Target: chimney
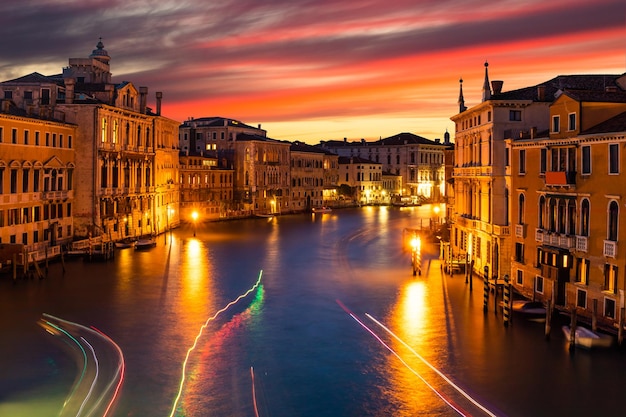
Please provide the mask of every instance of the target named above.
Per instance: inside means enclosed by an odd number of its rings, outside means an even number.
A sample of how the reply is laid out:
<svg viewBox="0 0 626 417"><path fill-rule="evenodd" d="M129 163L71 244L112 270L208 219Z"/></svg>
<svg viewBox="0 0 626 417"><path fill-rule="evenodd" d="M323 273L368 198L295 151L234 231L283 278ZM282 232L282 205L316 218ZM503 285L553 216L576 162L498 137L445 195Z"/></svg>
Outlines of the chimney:
<svg viewBox="0 0 626 417"><path fill-rule="evenodd" d="M9 112L10 106L10 100L3 100L2 103L2 112L7 113Z"/></svg>
<svg viewBox="0 0 626 417"><path fill-rule="evenodd" d="M530 131L530 135L531 139L534 139L536 137L537 131L537 127L531 127Z"/></svg>
<svg viewBox="0 0 626 417"><path fill-rule="evenodd" d="M140 99L140 107L139 112L143 114L147 113L146 112L147 102L148 87L139 87Z"/></svg>
<svg viewBox="0 0 626 417"><path fill-rule="evenodd" d="M347 143L347 137L344 137L344 143Z"/></svg>
<svg viewBox="0 0 626 417"><path fill-rule="evenodd" d="M545 99L545 92L546 88L545 85L540 85L538 86L537 87L537 97L539 101L544 101Z"/></svg>
<svg viewBox="0 0 626 417"><path fill-rule="evenodd" d="M259 122L258 127L258 129L261 129L261 125Z"/></svg>
<svg viewBox="0 0 626 417"><path fill-rule="evenodd" d="M156 92L156 113L159 117L161 114L161 108L162 96L162 92Z"/></svg>
<svg viewBox="0 0 626 417"><path fill-rule="evenodd" d="M434 142L435 140L435 143L440 143L440 138L435 138Z"/></svg>
<svg viewBox="0 0 626 417"><path fill-rule="evenodd" d="M491 81L493 93L494 95L499 94L502 92L503 81L499 80L494 80L492 82Z"/></svg>
<svg viewBox="0 0 626 417"><path fill-rule="evenodd" d="M75 87L75 79L73 78L66 78L64 81L66 89L65 98L65 104L71 104L73 103Z"/></svg>

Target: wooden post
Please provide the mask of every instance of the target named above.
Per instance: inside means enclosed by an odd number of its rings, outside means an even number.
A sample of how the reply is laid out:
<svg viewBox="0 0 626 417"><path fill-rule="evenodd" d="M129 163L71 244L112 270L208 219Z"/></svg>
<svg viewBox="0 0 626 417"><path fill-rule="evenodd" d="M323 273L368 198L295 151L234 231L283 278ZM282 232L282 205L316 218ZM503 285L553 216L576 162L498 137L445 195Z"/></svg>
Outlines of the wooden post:
<svg viewBox="0 0 626 417"><path fill-rule="evenodd" d="M61 263L62 265L62 271L65 272L65 266L64 257L64 253L62 249L60 252Z"/></svg>
<svg viewBox="0 0 626 417"><path fill-rule="evenodd" d="M473 285L473 279L472 275L473 271L474 262L473 260L470 262L468 274L469 276L469 282L470 292L472 291Z"/></svg>
<svg viewBox="0 0 626 417"><path fill-rule="evenodd" d="M488 266L484 266L484 276L483 274L484 281L484 309L483 307L484 312L488 312L489 291L488 269Z"/></svg>
<svg viewBox="0 0 626 417"><path fill-rule="evenodd" d="M49 270L48 257L48 248L46 245L45 250L45 274L47 278Z"/></svg>
<svg viewBox="0 0 626 417"><path fill-rule="evenodd" d="M498 315L497 314L498 310L498 289L497 285L498 285L497 277L498 276L494 275L494 314Z"/></svg>
<svg viewBox="0 0 626 417"><path fill-rule="evenodd" d="M576 306L572 307L571 315L570 330L570 341L569 339L570 344L569 348L570 352L573 352L575 348L575 335L577 322L576 313L577 315Z"/></svg>
<svg viewBox="0 0 626 417"><path fill-rule="evenodd" d="M13 271L13 280L16 281L17 277L17 254L15 253L14 252L12 261Z"/></svg>
<svg viewBox="0 0 626 417"><path fill-rule="evenodd" d="M546 311L545 338L548 339L550 338L551 326L552 305L552 304L551 300L549 300L546 306Z"/></svg>
<svg viewBox="0 0 626 417"><path fill-rule="evenodd" d="M626 312L626 308L622 307L618 310L620 315L618 321L618 335L617 333L618 344L621 348L623 340L624 320L624 316Z"/></svg>
<svg viewBox="0 0 626 417"><path fill-rule="evenodd" d="M593 298L592 311L592 331L596 332L597 328L597 315L598 299Z"/></svg>
<svg viewBox="0 0 626 417"><path fill-rule="evenodd" d="M509 275L505 273L504 277L503 300L503 313L504 327L508 327L509 322L510 318L510 293L511 287L510 289Z"/></svg>

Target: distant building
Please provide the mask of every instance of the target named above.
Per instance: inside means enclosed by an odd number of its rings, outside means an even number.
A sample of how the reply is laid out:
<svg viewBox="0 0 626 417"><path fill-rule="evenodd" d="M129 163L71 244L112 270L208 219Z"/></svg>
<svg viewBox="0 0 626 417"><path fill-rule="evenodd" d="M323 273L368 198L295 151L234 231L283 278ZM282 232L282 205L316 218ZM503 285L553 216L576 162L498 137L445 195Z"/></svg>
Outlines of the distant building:
<svg viewBox="0 0 626 417"><path fill-rule="evenodd" d="M147 87L136 88L131 82L112 83L111 79L109 55L100 41L88 58L71 58L62 75L45 76L35 73L0 84L0 90L19 107L37 113L40 117L52 118L77 125L77 136L74 142L76 152L74 224L74 235L81 237L103 235L114 240L132 236L161 233L168 224L178 224L178 122L161 116L162 93L156 92L156 113L147 107Z"/></svg>
<svg viewBox="0 0 626 417"><path fill-rule="evenodd" d="M194 211L198 214L198 221L215 220L226 217L227 213L233 210L233 189L234 171L230 169L219 168L217 159L200 154L182 153L179 158L180 162L180 215L181 219L191 219Z"/></svg>
<svg viewBox="0 0 626 417"><path fill-rule="evenodd" d="M323 141L318 146L344 157L357 157L381 164L384 171L402 176L403 187L402 195L409 196L416 196L434 201L442 201L445 192L444 151L447 147L438 141L432 141L417 135L409 133L401 133L390 137L372 142L363 140L359 142L337 141Z"/></svg>
<svg viewBox="0 0 626 417"><path fill-rule="evenodd" d="M48 250L48 254L52 257L54 247L70 242L73 236L73 221L76 155L74 149L77 132L76 125L38 117L32 114L32 109L26 110L15 107L10 99L3 99L0 105L0 196L0 243L22 244L28 253Z"/></svg>
<svg viewBox="0 0 626 417"><path fill-rule="evenodd" d="M622 178L625 172L622 149L626 146L626 75L561 76L553 81L559 87L548 113L549 124L544 130L511 137L507 142L510 148L511 198L511 215L513 226L512 282L517 291L530 298L552 302L571 311L575 309L579 316L610 328L619 327L620 319L623 326L626 259L626 245L620 244L626 237L626 222L620 221L623 216L626 187Z"/></svg>
<svg viewBox="0 0 626 417"><path fill-rule="evenodd" d="M356 157L343 157L339 156L339 181L340 185L348 185L353 191L352 197L357 203L366 205L371 204L382 204L384 197L382 182L383 178L382 164L371 161L372 160Z"/></svg>
<svg viewBox="0 0 626 417"><path fill-rule="evenodd" d="M325 185L324 164L326 152L316 147L299 142L293 142L290 147L291 206L294 211L310 211L312 208L324 206L324 201L323 191Z"/></svg>
<svg viewBox="0 0 626 417"><path fill-rule="evenodd" d="M290 143L272 139L262 135L256 135L244 133L234 133L228 145L232 151L235 175L234 184L234 202L236 209L251 214L261 214L289 212L293 209L290 203Z"/></svg>

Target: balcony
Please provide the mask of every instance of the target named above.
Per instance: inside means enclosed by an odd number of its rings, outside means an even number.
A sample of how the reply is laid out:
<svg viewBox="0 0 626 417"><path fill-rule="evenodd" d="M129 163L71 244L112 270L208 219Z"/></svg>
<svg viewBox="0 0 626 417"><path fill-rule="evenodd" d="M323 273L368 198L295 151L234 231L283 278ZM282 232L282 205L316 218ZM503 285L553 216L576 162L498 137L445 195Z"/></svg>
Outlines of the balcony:
<svg viewBox="0 0 626 417"><path fill-rule="evenodd" d="M603 248L603 252L604 256L608 257L612 257L614 258L616 257L617 249L617 243L618 242L614 241L605 240L604 243Z"/></svg>
<svg viewBox="0 0 626 417"><path fill-rule="evenodd" d="M582 252L587 252L588 248L588 237L584 236L576 236L576 250Z"/></svg>
<svg viewBox="0 0 626 417"><path fill-rule="evenodd" d="M545 174L545 185L555 187L566 187L575 186L576 182L576 171L547 171Z"/></svg>
<svg viewBox="0 0 626 417"><path fill-rule="evenodd" d="M515 227L515 236L518 238L525 238L526 236L526 225L522 224L516 224Z"/></svg>
<svg viewBox="0 0 626 417"><path fill-rule="evenodd" d="M553 232L548 231L544 229L535 229L535 240L539 243L570 250L576 248L577 243L577 236L569 235Z"/></svg>
<svg viewBox="0 0 626 417"><path fill-rule="evenodd" d="M508 236L510 235L510 226L497 225L493 225L493 234L499 237Z"/></svg>
<svg viewBox="0 0 626 417"><path fill-rule="evenodd" d="M62 191L46 191L42 192L42 200L58 200L67 199L70 195L70 191L64 190Z"/></svg>

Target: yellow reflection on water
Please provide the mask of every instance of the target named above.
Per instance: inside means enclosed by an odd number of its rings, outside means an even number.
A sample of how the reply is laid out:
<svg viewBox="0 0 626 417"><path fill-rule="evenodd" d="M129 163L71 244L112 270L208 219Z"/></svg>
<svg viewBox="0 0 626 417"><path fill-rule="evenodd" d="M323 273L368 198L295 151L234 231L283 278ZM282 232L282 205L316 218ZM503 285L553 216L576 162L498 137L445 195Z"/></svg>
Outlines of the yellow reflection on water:
<svg viewBox="0 0 626 417"><path fill-rule="evenodd" d="M427 384L434 382L433 371L405 346L399 341L392 339L390 345L406 364L401 363L394 355L389 355L387 368L389 383L393 388L391 392L393 399L400 407L398 416L428 415L438 415L442 412L447 413L446 406ZM432 356L437 354L438 349L433 343L430 333L437 324L431 314L428 299L428 285L422 280L413 280L405 283L401 290L398 302L390 318L392 331L411 348L430 361Z"/></svg>

